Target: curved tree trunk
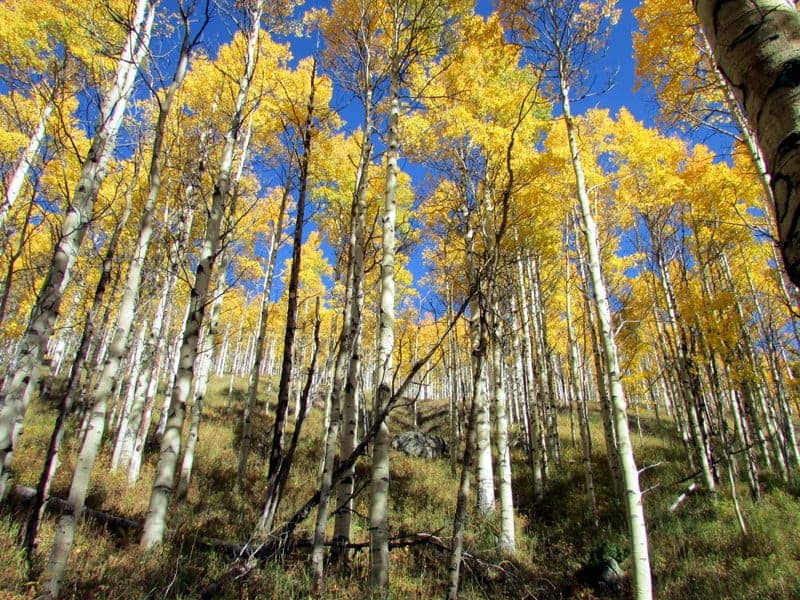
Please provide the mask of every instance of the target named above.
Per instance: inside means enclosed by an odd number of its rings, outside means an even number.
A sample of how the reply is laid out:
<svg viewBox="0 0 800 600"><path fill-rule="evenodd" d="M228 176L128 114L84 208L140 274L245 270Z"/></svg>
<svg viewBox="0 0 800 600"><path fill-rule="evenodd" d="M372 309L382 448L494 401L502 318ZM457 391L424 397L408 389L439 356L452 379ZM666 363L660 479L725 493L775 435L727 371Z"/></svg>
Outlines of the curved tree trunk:
<svg viewBox="0 0 800 600"><path fill-rule="evenodd" d="M795 285L800 285L800 139L797 132L800 127L800 88L798 84L797 65L800 60L800 47L795 43L800 35L800 12L787 0L694 0L693 4L721 72L730 85L746 116L765 158L774 199L781 252L788 275Z"/></svg>

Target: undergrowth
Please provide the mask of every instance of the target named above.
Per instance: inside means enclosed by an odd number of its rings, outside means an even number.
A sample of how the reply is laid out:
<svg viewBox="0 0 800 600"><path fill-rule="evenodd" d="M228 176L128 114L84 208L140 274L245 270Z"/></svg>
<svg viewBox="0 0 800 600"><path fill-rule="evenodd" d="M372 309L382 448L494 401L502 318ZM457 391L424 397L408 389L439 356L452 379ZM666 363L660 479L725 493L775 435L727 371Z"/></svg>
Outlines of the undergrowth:
<svg viewBox="0 0 800 600"><path fill-rule="evenodd" d="M663 599L766 598L787 600L800 597L800 504L797 486L784 486L767 479L762 500L756 504L746 497L746 485L737 488L748 531L740 531L728 487L721 488L716 499L697 492L673 512L669 507L688 486L684 451L671 426L642 410L639 420L632 419L636 458L641 469L656 597ZM233 411L227 411L228 379L210 385L190 492L185 500L171 502L168 540L154 552L140 551L136 532L111 531L89 520L79 528L63 597L84 598L193 598L232 567L234 558L203 543L204 537L244 543L260 515L265 489L264 471L271 417L263 411L264 396L254 420L253 452L242 491L234 492L241 404L247 382L235 381ZM514 493L517 512L517 554L513 557L499 555L495 549L499 520L469 515L462 592L463 598L594 598L593 592L576 584L575 574L598 550L626 557L627 539L623 506L613 499L599 416L592 414L593 471L599 504L597 527L587 502L580 445L572 446L568 414L561 415L561 463L550 463L545 498L537 503L523 450L515 449ZM392 452L390 526L394 538L429 532L445 545L449 542L458 481L447 459L423 460ZM52 543L56 516L49 514L42 525L40 556L30 569L18 544L26 508L12 502L0 508L0 598L35 598L40 591L37 579ZM220 598L309 598L309 551L303 542L275 561L259 565L245 576L225 586ZM432 598L444 596L447 577L447 550L435 544L420 543L391 550L390 598ZM147 506L157 445L151 442L140 482L129 488L124 473L111 473L108 449L99 457L86 506L141 521ZM315 490L321 443L322 412L318 406L309 413L291 477L276 522L286 520ZM54 406L33 402L14 462L16 484L35 486L54 417ZM362 547L352 552L349 569L330 565L323 598L360 599L367 596L368 551ZM368 489L366 485L354 502L353 541L368 540ZM424 429L446 435L447 415L441 406L419 402ZM65 497L77 447L68 441L52 493ZM393 416L391 427L394 434L409 428L410 416L401 412ZM314 514L296 529L300 542L310 540ZM365 482L369 471L366 457L357 464L357 476Z"/></svg>

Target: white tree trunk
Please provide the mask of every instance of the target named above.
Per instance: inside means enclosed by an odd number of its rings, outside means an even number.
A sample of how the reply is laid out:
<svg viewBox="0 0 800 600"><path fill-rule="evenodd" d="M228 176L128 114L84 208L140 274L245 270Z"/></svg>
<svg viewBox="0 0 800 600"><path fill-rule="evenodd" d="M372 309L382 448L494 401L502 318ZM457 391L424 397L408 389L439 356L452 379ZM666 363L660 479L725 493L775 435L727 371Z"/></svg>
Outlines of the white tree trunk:
<svg viewBox="0 0 800 600"><path fill-rule="evenodd" d="M497 456L498 490L500 503L501 531L498 547L503 552L514 554L516 548L515 525L514 516L511 460L508 431L507 400L502 378L504 372L501 347L502 327L498 313L495 311L495 329L492 341L492 355L494 386L493 395L495 411L495 443Z"/></svg>
<svg viewBox="0 0 800 600"><path fill-rule="evenodd" d="M203 404L207 390L216 340L217 329L224 295L222 291L225 284L225 278L227 271L227 264L220 271L217 289L211 309L207 327L201 343L202 347L195 382L194 402L192 406L190 426L182 461L179 480L176 492L177 498L185 498L188 492L193 466L196 446L199 439L199 435Z"/></svg>
<svg viewBox="0 0 800 600"><path fill-rule="evenodd" d="M729 83L757 138L767 164L774 198L781 251L790 279L800 286L800 225L797 220L800 207L800 147L797 134L800 122L800 92L796 65L800 57L800 48L796 43L800 30L800 15L791 3L783 0L694 0L693 4L720 70Z"/></svg>
<svg viewBox="0 0 800 600"><path fill-rule="evenodd" d="M246 101L255 68L263 3L259 1L249 9L250 27L247 36L247 52L244 73L240 81L232 119L227 133L207 219L205 238L195 273L195 281L192 289L189 313L181 343L180 364L171 395L166 426L161 442L160 457L157 465L147 513L144 521L141 545L144 549L149 549L162 542L166 524L166 514L172 492L181 444L181 432L185 418L186 405L194 377L193 369L198 349L199 335L206 311L206 297L220 246L222 221L230 202L234 152L242 133L243 118Z"/></svg>
<svg viewBox="0 0 800 600"><path fill-rule="evenodd" d="M50 99L45 105L41 113L36 127L29 139L28 143L21 156L9 180L4 198L0 204L0 230L3 229L7 215L21 192L27 176L45 139L46 129L47 124L55 108L55 99Z"/></svg>
<svg viewBox="0 0 800 600"><path fill-rule="evenodd" d="M620 378L620 372L611 313L606 289L602 274L598 231L591 209L569 99L569 89L562 75L561 79L561 101L580 206L588 255L588 264L593 299L596 307L609 387L609 392L616 428L618 453L625 489L625 502L630 538L634 591L637 600L651 600L652 588L647 532L639 480L639 473L634 458L627 418L625 397Z"/></svg>
<svg viewBox="0 0 800 600"><path fill-rule="evenodd" d="M127 389L116 429L111 465L111 470L114 471L118 468L124 439L129 428L131 414L136 396L137 384L141 370L143 353L148 326L147 318L145 318L140 329L139 335L133 347L133 352L129 360L130 365ZM123 382L119 382L120 387Z"/></svg>
<svg viewBox="0 0 800 600"><path fill-rule="evenodd" d="M394 278L396 209L399 150L399 124L400 102L398 90L399 83L397 72L392 77L390 97L391 103L387 141L387 168L384 204L382 214L382 256L380 274L381 285L377 369L377 386L375 396L375 409L378 414L385 409L392 394L392 379L393 375L392 354L394 346L395 292ZM388 520L389 485L389 428L386 418L380 424L374 440L371 477L371 494L369 512L370 538L369 588L384 598L388 593L389 577L389 543Z"/></svg>
<svg viewBox="0 0 800 600"><path fill-rule="evenodd" d="M490 415L488 384L488 360L484 359L473 361L474 375L473 402L477 402L475 431L476 441L476 500L478 513L482 515L492 515L495 510L494 474L492 457ZM479 314L487 309L479 305L480 301L476 300L473 304L472 322L470 326L471 330L485 326L482 323L484 316ZM473 330L471 337L475 338L481 334Z"/></svg>
<svg viewBox="0 0 800 600"><path fill-rule="evenodd" d="M350 253L348 274L350 275L351 289L346 295L350 298L346 308L348 312L343 320L340 352L346 364L338 365L342 371L334 373L336 377L344 377L342 381L334 380L334 396L341 396L341 408L341 437L339 456L349 456L357 445L357 397L361 367L361 324L364 299L364 263L368 174L372 146L368 136L372 126L371 107L366 105L365 131L363 136L351 220ZM351 530L355 471L354 465L344 475L338 485L337 502L338 508L335 514L334 539L341 543L349 542ZM334 559L347 561L347 550L338 549Z"/></svg>
<svg viewBox="0 0 800 600"><path fill-rule="evenodd" d="M147 52L155 12L156 0L138 0L128 36L118 63L114 84L103 96L98 125L62 225L62 236L56 246L48 274L31 313L28 328L18 347L13 378L6 381L0 396L0 499L4 498L13 448L21 429L32 391L38 380L38 369L53 330L63 292L71 278L71 272L88 223L91 218L95 199L106 174L106 166L116 147L116 137L142 61Z"/></svg>

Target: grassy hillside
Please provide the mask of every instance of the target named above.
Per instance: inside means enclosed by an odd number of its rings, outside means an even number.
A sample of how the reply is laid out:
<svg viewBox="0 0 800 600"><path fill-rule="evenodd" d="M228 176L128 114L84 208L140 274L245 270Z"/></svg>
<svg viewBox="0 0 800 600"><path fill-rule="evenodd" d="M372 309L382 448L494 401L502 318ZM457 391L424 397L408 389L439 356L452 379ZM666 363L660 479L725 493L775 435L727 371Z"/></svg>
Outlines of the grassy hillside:
<svg viewBox="0 0 800 600"><path fill-rule="evenodd" d="M667 422L659 425L653 416L642 412L635 441L638 466L648 469L642 473L657 598L666 599L758 598L791 599L800 597L800 504L798 487L783 488L766 478L764 498L756 505L746 498L746 486L737 488L749 533L741 534L728 487L722 489L716 502L702 494L693 494L673 513L669 507L691 482L682 481L690 472L683 458L683 449ZM192 598L229 568L234 560L224 552L208 549L203 538L245 542L260 513L265 486L263 469L270 418L259 412L255 426L255 451L243 492L233 493L238 448L237 413L226 414L227 381L210 386L191 488L186 502L172 502L169 524L172 534L159 550L147 554L139 550L137 532L110 529L89 521L80 528L69 569L65 598ZM623 550L627 544L622 505L612 502L600 421L593 414L594 466L601 526L595 527L586 503L583 468L578 448L572 446L568 415L561 415L562 463L552 465L545 500L535 503L523 452L515 454L515 502L518 509L518 554L513 558L498 556L493 549L497 522L471 518L466 549L473 558L464 571L463 598L593 598L595 593L577 584L575 573L599 544ZM433 534L446 544L449 540L457 480L447 459L416 459L392 452L391 527L395 539L421 532ZM308 549L301 545L286 553L282 561L264 564L244 578L224 586L221 598L305 598L309 597ZM391 593L394 598L433 598L443 596L447 553L434 543L417 543L392 550ZM140 521L146 509L155 456L152 444L139 484L129 489L124 474L110 473L108 452L98 461L87 506ZM0 597L35 597L39 591L16 544L25 510L18 504L0 510ZM321 410L310 412L277 523L288 517L314 492L320 452ZM53 407L34 403L14 465L19 485L35 486L53 417ZM332 568L324 598L365 598L367 549L355 550L350 570L344 574ZM70 446L62 455L63 464L53 490L56 496L66 496L76 447ZM353 540L367 540L367 491L357 499ZM439 406L420 404L425 429L444 432L445 417ZM46 517L40 546L46 558L53 537L54 515ZM401 411L392 418L393 434L408 429L410 418ZM301 539L310 537L311 518L297 530ZM235 399L243 397L245 382L236 382ZM365 481L368 463L363 458L357 470ZM34 564L34 576L43 565Z"/></svg>

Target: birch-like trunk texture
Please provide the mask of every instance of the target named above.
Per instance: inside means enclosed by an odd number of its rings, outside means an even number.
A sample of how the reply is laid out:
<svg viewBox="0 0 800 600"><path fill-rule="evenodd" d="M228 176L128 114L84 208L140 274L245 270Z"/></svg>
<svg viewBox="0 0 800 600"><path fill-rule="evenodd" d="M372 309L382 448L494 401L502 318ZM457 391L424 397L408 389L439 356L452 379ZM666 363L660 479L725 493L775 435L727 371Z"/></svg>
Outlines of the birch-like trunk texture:
<svg viewBox="0 0 800 600"><path fill-rule="evenodd" d="M395 294L395 283L394 279L396 208L399 165L399 116L400 112L399 83L399 73L393 73L390 94L391 103L387 141L387 167L384 203L382 214L382 255L380 271L380 301L376 391L375 396L375 411L378 415L387 407L392 394L392 354L394 346ZM371 493L369 511L369 538L370 544L369 587L382 597L388 596L389 574L389 543L388 520L389 485L389 428L386 418L379 424L373 447L371 478Z"/></svg>
<svg viewBox="0 0 800 600"><path fill-rule="evenodd" d="M158 330L152 329L157 337L154 341L151 337L148 343L155 342L155 350L148 356L148 363L143 370L142 375L148 383L140 421L135 432L135 436L129 459L126 454L127 450L123 448L122 462L128 466L128 482L130 486L138 481L143 455L145 442L148 434L159 381L162 373L168 365L171 366L168 346L170 341L168 335L170 328L172 300L180 271L180 265L184 259L195 213L196 197L195 186L189 185L187 189L187 199L176 215L175 226L178 230L169 255L169 274L163 289L159 305L162 312L154 316L154 325L159 324Z"/></svg>
<svg viewBox="0 0 800 600"><path fill-rule="evenodd" d="M13 448L19 435L32 392L38 381L38 369L53 331L63 293L71 278L71 273L92 212L100 186L106 175L106 168L116 146L116 137L142 61L147 53L157 0L138 0L125 44L117 65L114 83L103 96L98 123L89 151L83 163L76 187L62 224L61 237L56 245L48 273L32 310L28 327L19 345L14 359L15 369L13 377L6 381L0 394L0 499L5 497ZM50 591L57 595L57 586Z"/></svg>
<svg viewBox="0 0 800 600"><path fill-rule="evenodd" d="M522 368L525 394L524 399L524 417L526 424L530 468L532 472L534 497L536 501L541 501L544 496L544 475L542 465L542 447L539 441L540 433L540 427L537 408L531 405L531 400L535 398L536 381L533 368L534 356L531 327L531 312L528 301L528 295L525 291L525 283L524 270L522 265L523 257L519 255L517 262L516 292L520 325L522 358Z"/></svg>
<svg viewBox="0 0 800 600"><path fill-rule="evenodd" d="M693 4L704 30L720 71L728 82L743 109L765 158L774 198L780 247L785 267L794 285L800 285L800 134L800 75L796 66L800 60L800 46L796 41L800 35L800 15L792 5L784 0L694 0Z"/></svg>
<svg viewBox="0 0 800 600"><path fill-rule="evenodd" d="M652 587L647 532L641 492L639 484L639 473L634 458L626 411L626 402L622 384L611 313L605 283L602 276L599 237L591 207L570 104L569 89L563 72L560 78L560 97L578 196L588 257L588 265L593 299L598 316L600 339L603 349L610 396L617 437L617 450L625 488L625 502L630 538L634 591L637 600L648 600L652 598Z"/></svg>
<svg viewBox="0 0 800 600"><path fill-rule="evenodd" d="M488 339L487 325L483 319L484 313L479 308L470 327L471 356L473 364L473 394L466 427L466 438L454 516L451 543L451 552L448 569L448 600L457 600L460 584L460 571L463 552L467 515L467 507L470 490L472 472L474 468L476 443L476 425L479 407L476 397L478 386L478 379L485 368L482 363L486 362ZM475 306L486 300L479 297L471 304Z"/></svg>
<svg viewBox="0 0 800 600"><path fill-rule="evenodd" d="M490 515L494 513L495 507L494 473L492 459L488 370L488 361L484 358L479 361L473 361L474 375L473 401L477 404L476 412L475 435L476 470L476 505L479 515ZM485 315L478 316L478 311L485 311L484 307L476 300L473 306L473 320L470 326L471 330L482 327ZM472 331L473 338L483 334Z"/></svg>
<svg viewBox="0 0 800 600"><path fill-rule="evenodd" d="M105 364L97 386L94 401L98 401L101 394L109 394L114 387L122 360L128 350L128 340L133 321L133 317L138 303L144 264L154 230L153 218L157 200L161 189L163 164L162 155L166 125L176 93L182 84L188 69L191 49L194 44L190 36L188 16L184 15L184 31L179 60L171 82L167 88L163 100L156 98L159 109L154 133L148 180L148 191L140 222L138 238L132 259L127 272L126 282L120 303L114 337L110 345ZM120 453L127 429L130 406L123 416L123 425L115 447L112 469L117 467ZM132 383L134 397L136 384Z"/></svg>
<svg viewBox="0 0 800 600"><path fill-rule="evenodd" d="M225 277L227 270L227 264L219 272L216 293L212 304L207 326L201 342L201 349L195 382L194 398L191 413L191 421L181 464L180 474L176 492L177 498L185 498L188 492L194 462L195 450L198 441L203 404L207 390L216 340L216 335L224 296L222 292L225 284Z"/></svg>
<svg viewBox="0 0 800 600"><path fill-rule="evenodd" d="M516 542L512 482L511 456L509 444L507 398L503 382L504 371L501 346L503 333L497 303L494 309L494 335L492 341L493 391L493 400L495 411L495 449L497 456L498 490L500 505L501 531L497 547L503 552L514 554L516 547Z"/></svg>
<svg viewBox="0 0 800 600"><path fill-rule="evenodd" d="M148 508L143 527L141 546L147 550L162 542L166 524L166 513L173 490L176 470L181 447L181 433L186 413L186 405L194 378L194 365L198 350L199 336L207 305L206 298L212 277L213 268L219 254L222 220L229 207L231 194L234 151L241 138L246 102L255 67L263 6L263 2L258 2L248 11L249 25L244 72L240 80L232 118L226 135L217 177L214 184L204 240L195 272L195 278L190 297L189 311L181 342L179 367L172 390L165 431L161 441L160 451Z"/></svg>
<svg viewBox="0 0 800 600"><path fill-rule="evenodd" d="M82 335L62 399L50 439L34 500L26 526L24 543L29 560L36 554L38 530L44 511L52 482L59 465L59 454L65 431L67 420L72 413L91 343L94 336L94 327L111 275L113 260L123 231L131 211L134 182L132 181L126 194L125 208L108 243L102 265L102 271L95 290L91 308L87 314Z"/></svg>
<svg viewBox="0 0 800 600"><path fill-rule="evenodd" d="M347 270L351 276L351 288L340 340L340 353L344 352L347 361L346 372L336 374L337 378L344 375L346 381L337 383L341 399L341 435L339 456L348 456L355 449L357 441L357 405L358 381L361 370L361 323L365 291L364 286L365 267L364 262L366 224L368 172L372 147L369 138L371 123L370 105L366 104L365 129L362 143L352 217L351 247L350 258L353 268ZM334 530L334 538L340 545L335 547L334 560L346 562L348 553L342 546L350 541L355 475L355 467L347 471L338 485ZM335 381L334 390L338 389Z"/></svg>
<svg viewBox="0 0 800 600"><path fill-rule="evenodd" d="M50 96L41 113L36 127L32 133L26 146L8 182L5 194L0 202L0 230L3 229L8 213L16 201L23 188L26 179L45 139L46 129L47 124L56 106L54 97Z"/></svg>

